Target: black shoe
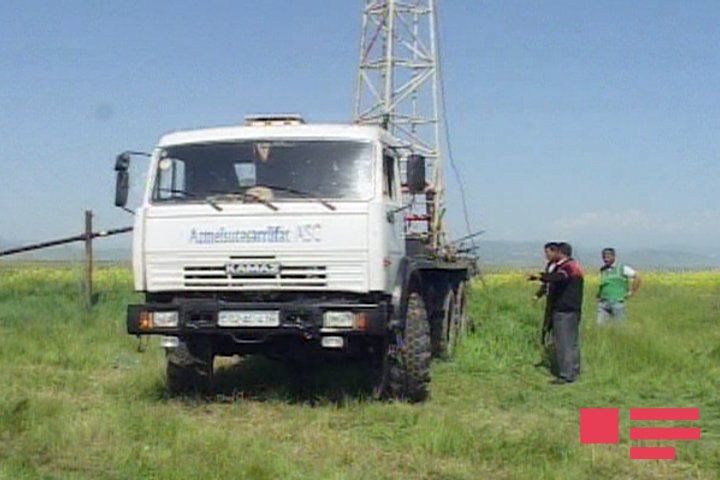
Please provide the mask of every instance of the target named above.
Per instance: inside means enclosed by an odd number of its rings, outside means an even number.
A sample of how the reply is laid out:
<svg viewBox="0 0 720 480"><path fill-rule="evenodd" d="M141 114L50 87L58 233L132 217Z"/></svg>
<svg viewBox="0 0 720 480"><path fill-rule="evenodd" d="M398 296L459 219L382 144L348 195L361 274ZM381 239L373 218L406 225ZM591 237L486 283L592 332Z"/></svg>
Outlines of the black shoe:
<svg viewBox="0 0 720 480"><path fill-rule="evenodd" d="M555 385L563 385L570 384L574 383L574 380L569 380L561 378L556 378L551 381L550 380L550 384Z"/></svg>

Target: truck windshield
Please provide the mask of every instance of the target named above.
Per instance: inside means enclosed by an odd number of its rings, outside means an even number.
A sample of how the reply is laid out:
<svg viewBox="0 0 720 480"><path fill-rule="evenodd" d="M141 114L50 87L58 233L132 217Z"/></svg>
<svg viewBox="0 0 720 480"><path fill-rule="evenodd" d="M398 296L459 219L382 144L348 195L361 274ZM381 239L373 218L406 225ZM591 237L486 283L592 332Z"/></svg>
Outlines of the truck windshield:
<svg viewBox="0 0 720 480"><path fill-rule="evenodd" d="M272 141L192 144L168 147L161 151L152 199L157 202L195 202L225 194L231 195L236 194L262 195L264 199L271 201L305 200L297 192L303 193L310 197L335 200L368 200L372 194L372 144L365 142L343 141Z"/></svg>

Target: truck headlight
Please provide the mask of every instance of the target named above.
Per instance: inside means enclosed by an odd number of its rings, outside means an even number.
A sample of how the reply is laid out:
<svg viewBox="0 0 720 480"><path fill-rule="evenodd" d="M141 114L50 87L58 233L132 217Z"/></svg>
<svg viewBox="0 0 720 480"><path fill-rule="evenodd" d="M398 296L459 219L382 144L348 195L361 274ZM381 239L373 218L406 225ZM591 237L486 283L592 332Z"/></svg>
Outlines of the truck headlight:
<svg viewBox="0 0 720 480"><path fill-rule="evenodd" d="M163 348L176 348L179 346L180 342L179 338L174 336L162 336L160 339L160 346Z"/></svg>
<svg viewBox="0 0 720 480"><path fill-rule="evenodd" d="M323 327L328 328L353 328L355 324L355 313L348 311L326 311L323 316Z"/></svg>
<svg viewBox="0 0 720 480"><path fill-rule="evenodd" d="M177 327L179 323L179 313L176 311L156 311L153 315L153 323L155 327L162 328L168 328Z"/></svg>

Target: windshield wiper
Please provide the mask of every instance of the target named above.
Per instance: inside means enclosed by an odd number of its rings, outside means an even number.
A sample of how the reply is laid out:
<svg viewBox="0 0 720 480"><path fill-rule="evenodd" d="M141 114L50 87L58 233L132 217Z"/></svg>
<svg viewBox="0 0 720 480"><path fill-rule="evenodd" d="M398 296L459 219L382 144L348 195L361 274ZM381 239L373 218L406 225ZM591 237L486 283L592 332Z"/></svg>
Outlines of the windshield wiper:
<svg viewBox="0 0 720 480"><path fill-rule="evenodd" d="M270 190L286 192L297 196L303 198L314 200L321 204L331 211L336 211L337 207L324 199L314 194L287 187L280 186L269 184L258 183L245 190L231 191L214 191L219 196L233 196L248 197L266 206L274 211L279 211L278 207L268 200L257 194L247 191L251 188L257 187L270 189Z"/></svg>
<svg viewBox="0 0 720 480"><path fill-rule="evenodd" d="M314 200L320 203L327 208L332 211L338 210L334 205L320 197L314 194L294 189L290 187L286 187L268 184L263 184L259 183L253 186L258 187L262 187L274 190L290 193L300 197Z"/></svg>
<svg viewBox="0 0 720 480"><path fill-rule="evenodd" d="M188 197L197 198L201 198L201 196L196 194L195 193L180 189L158 188L157 189L158 192L164 192L174 194L179 194ZM203 197L202 199L211 206L217 211L221 211L223 210L212 198L208 197Z"/></svg>
<svg viewBox="0 0 720 480"><path fill-rule="evenodd" d="M250 198L257 202L262 204L274 211L278 211L280 209L271 202L257 194L246 191L219 191L217 192L212 192L217 194L217 196L225 196L230 197L237 196L245 198Z"/></svg>

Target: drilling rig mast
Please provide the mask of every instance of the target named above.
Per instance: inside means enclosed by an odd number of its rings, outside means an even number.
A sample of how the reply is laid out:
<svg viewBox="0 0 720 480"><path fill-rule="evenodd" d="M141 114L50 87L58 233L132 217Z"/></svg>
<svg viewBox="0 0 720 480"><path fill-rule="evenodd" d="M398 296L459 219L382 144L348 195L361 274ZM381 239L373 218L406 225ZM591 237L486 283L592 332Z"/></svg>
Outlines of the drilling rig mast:
<svg viewBox="0 0 720 480"><path fill-rule="evenodd" d="M354 121L360 124L380 125L401 141L408 153L424 155L427 162L427 188L421 198L408 198L406 203L414 205L406 214L406 226L408 233L422 238L429 248L437 252L445 245L446 235L443 221L445 188L443 173L443 154L441 146L441 120L440 95L441 81L437 31L436 0L365 0Z"/></svg>

